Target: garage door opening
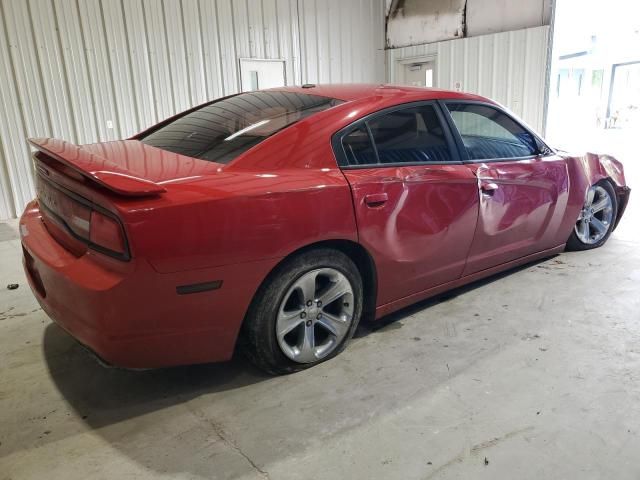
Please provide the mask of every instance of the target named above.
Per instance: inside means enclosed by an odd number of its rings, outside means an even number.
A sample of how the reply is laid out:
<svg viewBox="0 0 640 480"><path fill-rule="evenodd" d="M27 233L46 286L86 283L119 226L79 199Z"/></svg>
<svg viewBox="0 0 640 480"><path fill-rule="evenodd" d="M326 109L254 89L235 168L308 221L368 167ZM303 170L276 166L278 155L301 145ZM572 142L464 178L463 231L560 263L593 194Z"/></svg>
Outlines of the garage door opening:
<svg viewBox="0 0 640 480"><path fill-rule="evenodd" d="M635 0L611 0L605 7L598 0L557 0L554 27L553 48L548 97L549 103L547 120L546 137L555 147L577 153L592 152L610 154L623 162L628 185L635 189L640 183L640 169L637 159L637 138L640 133L640 4ZM637 237L637 227L634 222L623 222L615 232L618 239L633 239ZM626 215L634 219L640 209L640 203L636 195L632 194Z"/></svg>
<svg viewBox="0 0 640 480"><path fill-rule="evenodd" d="M554 29L552 64L549 89L549 106L547 122L547 137L557 146L571 150L576 149L620 151L629 135L640 133L640 6L634 0L612 0L605 9L598 0L557 0Z"/></svg>

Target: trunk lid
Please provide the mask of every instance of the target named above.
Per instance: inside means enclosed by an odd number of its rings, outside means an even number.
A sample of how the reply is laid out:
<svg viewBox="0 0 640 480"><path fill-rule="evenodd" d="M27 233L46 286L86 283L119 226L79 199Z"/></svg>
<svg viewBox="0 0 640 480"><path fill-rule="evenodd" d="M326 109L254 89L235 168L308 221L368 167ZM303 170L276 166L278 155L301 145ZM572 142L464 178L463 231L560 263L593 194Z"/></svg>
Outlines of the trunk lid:
<svg viewBox="0 0 640 480"><path fill-rule="evenodd" d="M166 191L164 184L181 181L214 172L221 166L215 163L199 160L163 150L134 140L117 141L84 145L77 145L59 139L44 138L28 140L38 151L35 155L36 159L49 164L53 161L61 165L72 176L79 175L121 196L130 197L156 196Z"/></svg>

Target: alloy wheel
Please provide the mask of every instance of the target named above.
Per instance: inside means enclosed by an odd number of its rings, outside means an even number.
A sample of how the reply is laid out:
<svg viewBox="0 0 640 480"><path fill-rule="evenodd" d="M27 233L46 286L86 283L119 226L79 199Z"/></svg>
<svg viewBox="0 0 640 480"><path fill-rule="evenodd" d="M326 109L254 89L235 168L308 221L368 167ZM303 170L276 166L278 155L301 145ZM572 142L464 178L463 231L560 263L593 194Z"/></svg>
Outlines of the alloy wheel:
<svg viewBox="0 0 640 480"><path fill-rule="evenodd" d="M287 291L278 309L276 324L276 338L283 353L290 359L299 363L312 363L325 357L337 348L349 331L352 323L354 310L353 287L345 275L333 268L320 268L308 272L299 277Z"/></svg>
<svg viewBox="0 0 640 480"><path fill-rule="evenodd" d="M585 244L591 245L597 243L604 238L611 227L613 218L613 201L608 191L600 185L594 185L589 189L585 203L574 228L578 239Z"/></svg>

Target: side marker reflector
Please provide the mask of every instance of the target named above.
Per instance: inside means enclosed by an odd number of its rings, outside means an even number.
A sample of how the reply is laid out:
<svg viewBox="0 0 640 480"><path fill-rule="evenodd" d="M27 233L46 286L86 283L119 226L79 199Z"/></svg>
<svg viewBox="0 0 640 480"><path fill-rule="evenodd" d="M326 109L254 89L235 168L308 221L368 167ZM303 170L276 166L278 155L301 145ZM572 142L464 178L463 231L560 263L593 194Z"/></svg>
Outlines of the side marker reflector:
<svg viewBox="0 0 640 480"><path fill-rule="evenodd" d="M176 287L177 294L182 295L202 292L207 291L220 289L222 285L222 280L217 280L213 281L195 284L179 286Z"/></svg>

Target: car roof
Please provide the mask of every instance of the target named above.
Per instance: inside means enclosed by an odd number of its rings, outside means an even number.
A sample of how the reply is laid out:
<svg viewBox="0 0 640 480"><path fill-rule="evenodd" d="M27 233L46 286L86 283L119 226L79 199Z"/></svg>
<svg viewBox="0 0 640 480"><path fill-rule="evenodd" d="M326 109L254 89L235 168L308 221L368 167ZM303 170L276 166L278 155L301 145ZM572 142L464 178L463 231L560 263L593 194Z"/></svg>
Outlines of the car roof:
<svg viewBox="0 0 640 480"><path fill-rule="evenodd" d="M353 101L377 96L381 96L389 98L397 97L399 100L404 99L408 96L422 98L426 100L433 99L459 99L476 100L495 103L489 99L478 95L442 89L422 87L407 86L388 84L355 84L309 84L301 86L291 86L275 88L270 90L310 94L324 96L334 98L345 101Z"/></svg>

